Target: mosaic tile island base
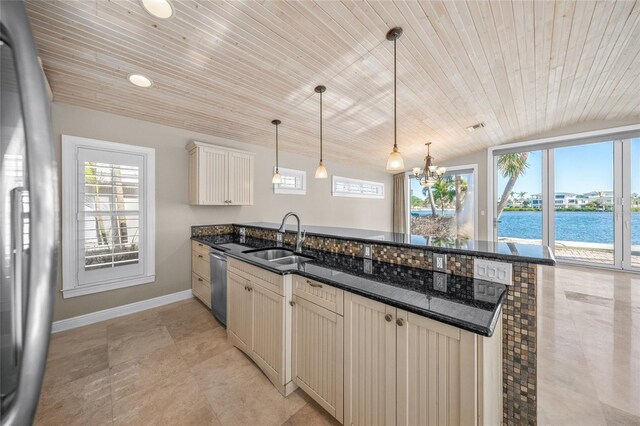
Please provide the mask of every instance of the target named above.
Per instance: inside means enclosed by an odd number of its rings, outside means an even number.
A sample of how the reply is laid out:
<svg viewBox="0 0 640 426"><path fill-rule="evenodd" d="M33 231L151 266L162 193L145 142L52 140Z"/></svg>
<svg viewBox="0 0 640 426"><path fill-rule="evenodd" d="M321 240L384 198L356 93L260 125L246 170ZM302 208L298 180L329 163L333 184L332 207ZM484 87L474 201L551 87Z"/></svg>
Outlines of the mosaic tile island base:
<svg viewBox="0 0 640 426"><path fill-rule="evenodd" d="M447 272L455 277L467 278L473 283L473 260L479 258L512 263L512 285L506 287L506 293L502 303L502 360L503 382L503 420L506 425L537 424L537 310L536 305L537 265L555 265L555 260L546 247L540 246L533 248L474 241L438 241L430 245L428 238L418 244L413 243L400 234L352 229L302 226L308 231L304 245L305 249L355 258L363 258L365 244L371 247L372 260L384 264L400 266L411 274L426 274L433 269L432 256L434 252L447 254ZM276 243L278 225L269 223L235 224L192 226L191 237L211 244L226 242L240 242L240 229L244 227L244 237L263 241L267 245ZM296 236L292 228L288 226L284 238L284 245L294 245Z"/></svg>

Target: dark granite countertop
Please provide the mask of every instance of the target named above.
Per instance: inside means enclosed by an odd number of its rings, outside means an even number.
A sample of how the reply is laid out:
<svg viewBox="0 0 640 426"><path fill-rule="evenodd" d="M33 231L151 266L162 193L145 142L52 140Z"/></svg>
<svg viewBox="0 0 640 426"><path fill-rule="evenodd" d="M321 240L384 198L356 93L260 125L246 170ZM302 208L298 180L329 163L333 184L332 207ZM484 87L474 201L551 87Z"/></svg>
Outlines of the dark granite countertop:
<svg viewBox="0 0 640 426"><path fill-rule="evenodd" d="M451 239L413 235L409 236L401 233L349 228L318 226L311 226L302 224L302 229L306 231L308 235L336 238L375 244L383 244L419 248L425 248L438 252L463 254L513 262L524 262L551 266L555 266L556 262L555 258L548 247L543 245L497 242L493 242L481 240ZM250 227L274 230L279 230L280 224L265 222L233 223L237 227ZM296 232L298 225L286 224L286 232Z"/></svg>
<svg viewBox="0 0 640 426"><path fill-rule="evenodd" d="M495 328L507 290L506 286L485 281L375 261L316 250L303 249L303 254L315 259L299 266L294 266L275 268L272 263L242 252L249 250L276 246L273 241L251 238L242 239L236 235L228 235L193 237L192 239L226 252L227 256L241 260L279 274L297 274L359 295L485 336L491 336Z"/></svg>

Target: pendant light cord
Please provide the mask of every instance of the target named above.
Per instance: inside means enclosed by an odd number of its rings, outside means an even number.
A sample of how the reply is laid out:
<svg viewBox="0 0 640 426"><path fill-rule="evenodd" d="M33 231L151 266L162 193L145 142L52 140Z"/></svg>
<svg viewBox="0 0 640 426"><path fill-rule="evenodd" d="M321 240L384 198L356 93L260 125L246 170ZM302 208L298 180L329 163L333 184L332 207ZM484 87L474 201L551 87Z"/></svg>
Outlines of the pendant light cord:
<svg viewBox="0 0 640 426"><path fill-rule="evenodd" d="M324 93L320 92L320 163L322 163L323 159L323 105L322 100L323 94Z"/></svg>
<svg viewBox="0 0 640 426"><path fill-rule="evenodd" d="M397 79L396 75L397 75L396 71L397 63L396 55L396 51L397 35L394 39L394 148L397 148Z"/></svg>
<svg viewBox="0 0 640 426"><path fill-rule="evenodd" d="M276 124L276 172L279 172L279 162L278 153L279 149L278 142L278 124Z"/></svg>

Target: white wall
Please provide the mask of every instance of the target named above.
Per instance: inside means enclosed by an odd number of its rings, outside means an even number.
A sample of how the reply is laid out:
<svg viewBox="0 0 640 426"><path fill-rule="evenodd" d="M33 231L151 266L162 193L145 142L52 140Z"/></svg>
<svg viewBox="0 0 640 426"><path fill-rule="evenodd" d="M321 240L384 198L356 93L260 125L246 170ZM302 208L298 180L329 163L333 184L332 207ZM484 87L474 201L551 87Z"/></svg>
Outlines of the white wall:
<svg viewBox="0 0 640 426"><path fill-rule="evenodd" d="M286 211L296 211L305 225L325 225L390 231L392 226L392 176L384 172L382 164L379 171L329 162L325 162L330 175L337 175L381 182L385 182L386 198L382 200L336 197L331 197L331 179L317 180L313 178L317 159L281 152L280 167L307 170L307 196L287 195L274 195L271 180L274 161L274 150L245 144L188 131L60 103L52 103L52 118L57 156L60 163L61 134L64 134L156 148L156 282L139 286L65 299L58 293L54 315L55 321L176 292L190 288L190 226L200 224L218 224L247 221L262 221L279 222ZM254 206L189 206L188 201L188 155L185 146L191 139L255 152Z"/></svg>

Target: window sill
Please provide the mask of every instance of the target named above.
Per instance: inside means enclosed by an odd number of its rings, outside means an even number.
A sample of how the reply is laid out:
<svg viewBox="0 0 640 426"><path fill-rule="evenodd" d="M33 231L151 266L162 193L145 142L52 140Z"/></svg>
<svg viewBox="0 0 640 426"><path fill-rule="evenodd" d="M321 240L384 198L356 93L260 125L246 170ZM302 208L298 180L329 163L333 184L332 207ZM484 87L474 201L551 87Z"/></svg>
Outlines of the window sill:
<svg viewBox="0 0 640 426"><path fill-rule="evenodd" d="M63 298L67 298L80 296L107 291L150 283L155 281L155 275L148 275L134 279L118 280L114 282L110 282L84 286L80 287L62 289Z"/></svg>

